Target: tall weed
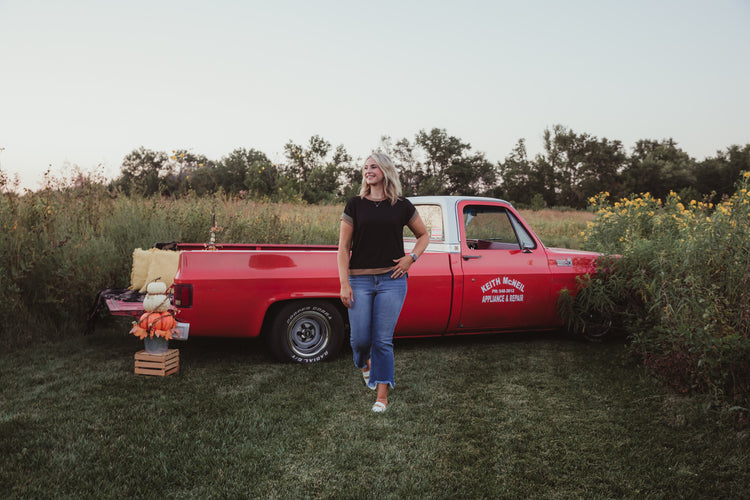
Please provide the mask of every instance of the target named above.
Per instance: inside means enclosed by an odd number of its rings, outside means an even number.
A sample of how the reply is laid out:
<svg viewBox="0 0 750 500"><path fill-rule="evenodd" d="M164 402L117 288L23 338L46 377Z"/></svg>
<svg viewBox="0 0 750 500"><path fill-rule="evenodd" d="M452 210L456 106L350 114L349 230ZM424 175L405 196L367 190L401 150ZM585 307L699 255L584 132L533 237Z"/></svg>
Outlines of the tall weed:
<svg viewBox="0 0 750 500"><path fill-rule="evenodd" d="M750 278L750 172L744 172L733 196L717 204L693 201L685 205L676 193L671 193L662 201L645 194L610 203L606 192L589 200L596 217L583 234L587 246L594 250L620 257L601 265L603 272L583 280L578 299L578 318L604 314L618 320L632 341L633 350L647 366L680 391L696 390L709 393L719 400L729 401L745 413L750 402L750 296L747 292Z"/></svg>
<svg viewBox="0 0 750 500"><path fill-rule="evenodd" d="M588 226L595 216L590 212L578 210L545 208L536 210L519 210L520 214L540 238L546 247L556 247L582 249L583 240L581 234Z"/></svg>

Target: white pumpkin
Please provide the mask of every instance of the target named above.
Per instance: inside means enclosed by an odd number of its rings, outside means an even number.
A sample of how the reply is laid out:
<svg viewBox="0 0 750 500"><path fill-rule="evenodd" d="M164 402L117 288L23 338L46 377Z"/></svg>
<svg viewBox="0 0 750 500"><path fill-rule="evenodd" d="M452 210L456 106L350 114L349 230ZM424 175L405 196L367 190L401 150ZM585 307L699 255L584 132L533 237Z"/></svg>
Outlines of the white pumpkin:
<svg viewBox="0 0 750 500"><path fill-rule="evenodd" d="M146 290L147 294L165 294L167 289L166 283L159 281L153 281L147 285Z"/></svg>
<svg viewBox="0 0 750 500"><path fill-rule="evenodd" d="M170 306L170 300L168 295L164 294L147 294L143 301L143 307L145 311L154 312L163 312L168 310Z"/></svg>

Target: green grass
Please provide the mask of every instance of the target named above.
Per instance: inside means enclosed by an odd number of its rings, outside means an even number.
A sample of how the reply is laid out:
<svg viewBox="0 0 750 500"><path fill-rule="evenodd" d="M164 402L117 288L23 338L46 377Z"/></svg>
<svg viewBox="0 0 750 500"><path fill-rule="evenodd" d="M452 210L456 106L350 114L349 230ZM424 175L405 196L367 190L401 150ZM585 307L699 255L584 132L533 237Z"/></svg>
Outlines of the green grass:
<svg viewBox="0 0 750 500"><path fill-rule="evenodd" d="M115 322L92 336L73 338L0 355L0 495L5 498L107 497L178 498L693 498L742 497L750 496L749 432L732 428L726 414L703 406L704 398L671 394L625 358L622 344L587 344L557 335L516 335L396 341L397 384L385 415L369 412L375 394L365 388L346 351L332 362L307 366L274 363L259 341L196 339L171 344L180 349L181 373L165 378L133 375L133 356L142 343L125 333L128 325Z"/></svg>

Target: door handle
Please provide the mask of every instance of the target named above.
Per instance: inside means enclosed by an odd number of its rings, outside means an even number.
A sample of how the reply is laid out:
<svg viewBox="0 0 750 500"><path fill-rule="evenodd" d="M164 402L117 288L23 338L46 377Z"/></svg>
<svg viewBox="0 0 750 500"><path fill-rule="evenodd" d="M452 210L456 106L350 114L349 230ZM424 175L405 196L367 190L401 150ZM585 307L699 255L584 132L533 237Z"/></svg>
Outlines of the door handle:
<svg viewBox="0 0 750 500"><path fill-rule="evenodd" d="M463 259L467 261L471 259L478 259L482 257L481 255L462 255Z"/></svg>

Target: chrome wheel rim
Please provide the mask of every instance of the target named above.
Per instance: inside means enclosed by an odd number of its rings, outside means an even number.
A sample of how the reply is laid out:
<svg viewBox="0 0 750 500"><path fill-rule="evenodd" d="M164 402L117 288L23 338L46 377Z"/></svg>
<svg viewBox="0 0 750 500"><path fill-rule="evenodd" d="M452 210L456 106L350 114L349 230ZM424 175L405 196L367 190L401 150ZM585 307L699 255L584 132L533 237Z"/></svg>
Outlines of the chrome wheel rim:
<svg viewBox="0 0 750 500"><path fill-rule="evenodd" d="M330 328L330 323L326 317L319 313L309 311L293 318L287 331L287 337L289 348L295 355L305 358L314 357L325 349L328 343Z"/></svg>

